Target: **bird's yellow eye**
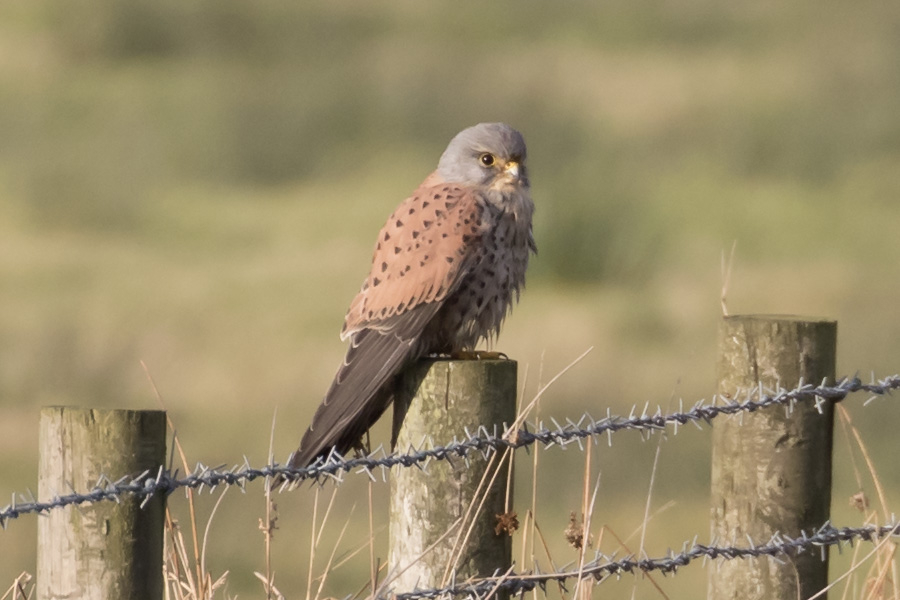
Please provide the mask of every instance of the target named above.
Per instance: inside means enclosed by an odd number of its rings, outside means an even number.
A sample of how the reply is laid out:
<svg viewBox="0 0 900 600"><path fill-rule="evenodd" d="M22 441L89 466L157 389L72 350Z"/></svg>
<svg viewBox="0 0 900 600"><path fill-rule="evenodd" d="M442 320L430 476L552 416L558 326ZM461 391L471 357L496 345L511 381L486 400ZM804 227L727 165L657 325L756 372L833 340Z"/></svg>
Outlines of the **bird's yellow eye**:
<svg viewBox="0 0 900 600"><path fill-rule="evenodd" d="M479 158L481 164L487 167L493 166L495 162L495 158L492 154L488 153L482 153Z"/></svg>

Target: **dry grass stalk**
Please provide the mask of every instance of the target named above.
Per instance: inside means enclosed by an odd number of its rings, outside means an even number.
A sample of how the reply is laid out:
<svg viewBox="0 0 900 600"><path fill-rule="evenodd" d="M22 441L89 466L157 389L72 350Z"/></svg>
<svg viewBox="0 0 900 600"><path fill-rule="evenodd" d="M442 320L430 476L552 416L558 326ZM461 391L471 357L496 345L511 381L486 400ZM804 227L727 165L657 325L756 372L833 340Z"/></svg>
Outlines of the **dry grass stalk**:
<svg viewBox="0 0 900 600"><path fill-rule="evenodd" d="M272 489L271 480L267 477L265 483L265 520L260 519L258 526L264 537L265 573L254 572L255 576L262 582L267 600L282 600L283 596L274 584L274 574L271 563L271 544L277 525L278 516L277 506L272 497ZM274 464L274 433L277 420L277 407L274 412L270 434L268 457L269 464Z"/></svg>
<svg viewBox="0 0 900 600"><path fill-rule="evenodd" d="M189 510L192 560L188 558L188 547L181 529L167 506L166 510L163 575L164 579L164 592L166 600L212 600L218 590L223 588L227 580L228 570L217 579L213 580L205 565L207 541L213 518L227 491L225 486L216 502L205 527L202 547L199 541L199 522L196 514L193 489L186 488ZM173 444L178 453L185 473L190 471L186 455L181 445L173 422L166 411L167 424L173 434ZM146 364L141 360L141 365L161 408L165 410L164 401Z"/></svg>
<svg viewBox="0 0 900 600"><path fill-rule="evenodd" d="M876 543L876 547L860 559L861 545L856 545L852 556L851 567L819 594L823 594L842 580L847 580L842 594L842 599L857 597L863 600L873 600L900 599L900 584L896 556L897 544L888 536ZM850 503L859 510L863 516L863 524L867 525L889 521L893 514L889 507L886 494L867 447L853 422L848 410L842 403L837 403L836 408L847 445L859 491L851 496ZM860 452L873 483L881 510L881 516L871 508L865 489L862 472L856 463L854 447ZM856 582L855 573L871 558L873 559L860 584Z"/></svg>
<svg viewBox="0 0 900 600"><path fill-rule="evenodd" d="M16 577L11 585L0 599L1 600L30 600L34 591L35 585L33 582L33 576L24 571Z"/></svg>

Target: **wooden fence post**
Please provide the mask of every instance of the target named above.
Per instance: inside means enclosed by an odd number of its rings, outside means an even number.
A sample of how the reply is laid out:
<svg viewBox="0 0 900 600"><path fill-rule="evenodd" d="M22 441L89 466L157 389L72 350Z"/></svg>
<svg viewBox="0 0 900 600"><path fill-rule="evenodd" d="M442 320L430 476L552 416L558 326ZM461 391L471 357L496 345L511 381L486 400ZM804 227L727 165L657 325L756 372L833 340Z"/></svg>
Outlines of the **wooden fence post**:
<svg viewBox="0 0 900 600"><path fill-rule="evenodd" d="M446 585L448 575L455 566L457 582L472 576L489 576L499 569L504 572L512 564L510 532L498 530L498 518L511 511L512 492L508 460L497 470L503 452L496 453L489 461L476 451L469 454L468 466L462 457L430 463L426 472L416 468L394 468L391 473L391 488L389 573L396 577L389 585L396 592ZM510 360L423 360L404 374L400 392L395 400L394 424L403 423L396 434L398 451L421 447L424 438L436 443L449 442L455 436L464 437L464 427L474 433L481 424L502 434L504 424L512 424L516 416L516 384L517 362ZM461 517L463 522L454 529L453 524Z"/></svg>
<svg viewBox="0 0 900 600"><path fill-rule="evenodd" d="M813 401L802 401L790 407L779 406L714 420L713 429L711 496L712 533L720 544L748 545L748 539L764 544L777 532L792 536L815 530L829 519L831 493L833 408L830 402L821 402L820 413ZM726 316L719 331L718 393L741 401L749 391L761 385L769 389L796 387L800 381L817 385L825 379L834 382L837 322L777 316ZM777 561L765 557L717 562L709 568L709 600L792 600L809 597L827 585L828 563L816 549Z"/></svg>
<svg viewBox="0 0 900 600"><path fill-rule="evenodd" d="M141 508L143 498L124 496L119 502L105 501L52 510L38 522L37 597L42 600L78 598L84 600L123 598L142 600L161 600L163 591L162 560L165 496L156 494ZM164 411L105 410L70 407L46 407L41 410L38 496L41 501L49 501L53 496L90 490L102 475L112 478L138 475L147 469L156 472L165 462L166 420Z"/></svg>

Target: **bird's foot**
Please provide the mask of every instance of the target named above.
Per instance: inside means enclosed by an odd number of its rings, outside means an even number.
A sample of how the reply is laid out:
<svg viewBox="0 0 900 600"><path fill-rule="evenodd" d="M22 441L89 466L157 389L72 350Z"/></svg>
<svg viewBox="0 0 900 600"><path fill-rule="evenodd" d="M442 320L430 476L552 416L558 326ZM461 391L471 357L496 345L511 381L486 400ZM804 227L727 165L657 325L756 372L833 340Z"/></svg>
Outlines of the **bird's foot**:
<svg viewBox="0 0 900 600"><path fill-rule="evenodd" d="M508 356L502 352L490 351L460 350L462 351L453 352L449 354L449 357L454 360L508 360Z"/></svg>
<svg viewBox="0 0 900 600"><path fill-rule="evenodd" d="M355 442L351 449L353 452L355 458L364 458L371 454L371 441L369 435L369 430Z"/></svg>

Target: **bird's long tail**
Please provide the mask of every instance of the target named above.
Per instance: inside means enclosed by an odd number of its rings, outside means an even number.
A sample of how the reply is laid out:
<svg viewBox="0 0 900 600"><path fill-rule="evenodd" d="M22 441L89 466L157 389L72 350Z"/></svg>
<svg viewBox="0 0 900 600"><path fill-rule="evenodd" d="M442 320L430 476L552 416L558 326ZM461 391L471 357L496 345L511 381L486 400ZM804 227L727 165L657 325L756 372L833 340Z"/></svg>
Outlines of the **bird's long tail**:
<svg viewBox="0 0 900 600"><path fill-rule="evenodd" d="M420 336L425 325L434 315L439 306L435 303L421 306L393 318L382 327L364 329L352 335L349 349L322 404L318 407L310 426L302 438L300 446L291 456L288 465L294 468L307 466L319 457L328 455L333 447L340 455L351 449L389 406L393 398L393 385L396 377L409 362L416 360L421 352Z"/></svg>

